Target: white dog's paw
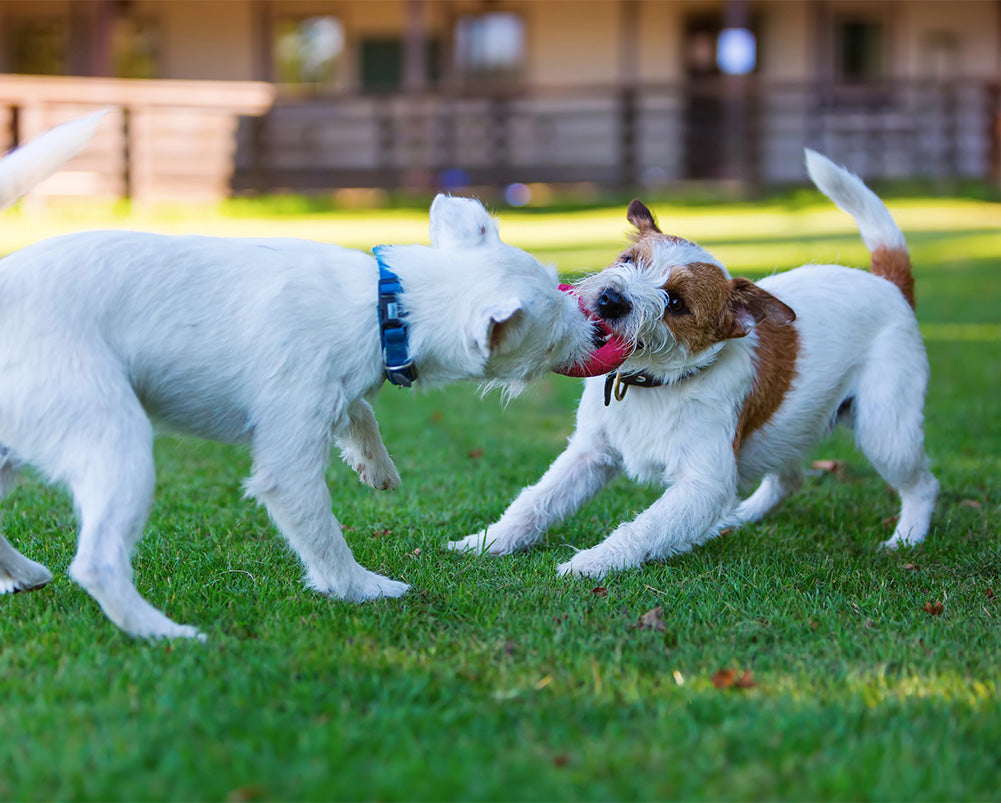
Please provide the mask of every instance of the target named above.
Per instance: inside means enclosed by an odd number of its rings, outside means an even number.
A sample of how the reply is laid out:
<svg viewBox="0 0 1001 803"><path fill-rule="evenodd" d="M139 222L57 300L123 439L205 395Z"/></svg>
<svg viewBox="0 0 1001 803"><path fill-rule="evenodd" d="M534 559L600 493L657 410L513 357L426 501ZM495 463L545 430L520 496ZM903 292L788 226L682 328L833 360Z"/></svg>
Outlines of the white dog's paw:
<svg viewBox="0 0 1001 803"><path fill-rule="evenodd" d="M410 586L405 583L388 578L371 571L365 570L365 575L360 582L356 581L352 586L350 599L357 602L362 602L381 597L398 598L407 592Z"/></svg>
<svg viewBox="0 0 1001 803"><path fill-rule="evenodd" d="M151 607L146 613L135 612L119 621L112 620L133 637L150 640L173 639L191 639L204 642L208 639L193 626L177 624Z"/></svg>
<svg viewBox="0 0 1001 803"><path fill-rule="evenodd" d="M478 555L490 552L492 542L487 540L486 531L481 531L458 540L447 542L447 548L460 553L471 555Z"/></svg>
<svg viewBox="0 0 1001 803"><path fill-rule="evenodd" d="M16 567L10 566L0 569L0 594L7 593L27 592L45 586L53 579L51 572L44 566L23 557Z"/></svg>
<svg viewBox="0 0 1001 803"><path fill-rule="evenodd" d="M207 641L207 637L193 626L173 624L171 628L154 633L141 634L143 637L151 639L192 639L204 643Z"/></svg>
<svg viewBox="0 0 1001 803"><path fill-rule="evenodd" d="M895 533L892 537L880 543L879 548L885 550L889 550L893 551L904 548L915 546L920 543L923 539L896 534Z"/></svg>
<svg viewBox="0 0 1001 803"><path fill-rule="evenodd" d="M383 597L390 598L397 598L406 593L410 586L405 583L396 581L363 568L359 566L357 571L346 584L334 584L320 580L311 574L308 579L308 585L321 593L358 603Z"/></svg>
<svg viewBox="0 0 1001 803"><path fill-rule="evenodd" d="M401 485L401 478L392 460L388 459L384 461L375 460L357 465L354 467L361 481L367 485L377 490L395 490Z"/></svg>

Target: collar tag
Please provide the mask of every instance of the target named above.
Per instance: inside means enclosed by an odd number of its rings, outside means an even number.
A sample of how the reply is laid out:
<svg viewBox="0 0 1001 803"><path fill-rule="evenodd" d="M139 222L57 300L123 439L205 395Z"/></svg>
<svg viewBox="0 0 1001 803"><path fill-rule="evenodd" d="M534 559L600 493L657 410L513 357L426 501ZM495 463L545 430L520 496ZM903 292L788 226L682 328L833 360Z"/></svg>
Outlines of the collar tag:
<svg viewBox="0 0 1001 803"><path fill-rule="evenodd" d="M385 375L390 383L402 387L410 387L416 379L416 371L408 352L408 329L406 321L406 311L399 296L403 288L398 276L385 264L383 253L386 246L378 246L372 249L379 268L378 302L379 329Z"/></svg>

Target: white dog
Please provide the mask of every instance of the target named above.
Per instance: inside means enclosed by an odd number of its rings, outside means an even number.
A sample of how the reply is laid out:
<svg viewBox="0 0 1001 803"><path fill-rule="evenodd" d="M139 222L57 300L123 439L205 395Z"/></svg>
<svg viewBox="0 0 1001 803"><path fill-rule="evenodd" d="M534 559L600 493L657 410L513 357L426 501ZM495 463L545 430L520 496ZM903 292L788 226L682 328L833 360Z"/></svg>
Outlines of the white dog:
<svg viewBox="0 0 1001 803"><path fill-rule="evenodd" d="M558 567L559 573L594 576L687 551L729 527L762 518L801 485L806 454L838 422L853 427L858 447L901 496L902 511L887 548L920 542L927 532L939 484L928 469L923 444L923 405L929 370L913 308L913 282L904 237L881 201L859 179L809 150L806 167L817 186L855 219L872 257L871 274L834 265L810 265L766 278L758 284L731 276L715 258L694 243L660 233L648 208L635 200L627 216L637 230L633 243L614 264L579 284L580 297L637 348L618 375L587 380L578 411L577 427L567 447L537 484L524 490L496 523L449 546L460 551L506 554L533 545L549 527L575 511L619 472L666 487L663 497L633 520L619 525L605 540ZM737 491L761 481L756 491L739 503Z"/></svg>
<svg viewBox="0 0 1001 803"><path fill-rule="evenodd" d="M477 201L437 196L430 211L431 247L418 245L378 247L376 257L326 244L282 239L229 239L97 231L48 239L5 258L0 269L0 497L12 487L21 464L30 464L71 490L80 522L79 545L69 573L94 597L112 621L132 635L147 637L198 637L194 627L177 625L139 596L131 578L130 553L143 532L154 488L152 419L186 433L251 446L254 469L245 489L262 503L305 566L309 585L322 593L354 601L403 595L408 586L363 569L353 558L333 513L324 474L333 441L364 483L379 489L395 488L400 480L366 399L385 382L432 385L468 378L514 390L550 369L586 375L595 337L593 324L574 297L558 290L556 272L499 239L495 222ZM98 121L95 116L55 130L0 163L0 197L9 202L87 141ZM0 591L26 590L46 584L52 575L0 538Z"/></svg>

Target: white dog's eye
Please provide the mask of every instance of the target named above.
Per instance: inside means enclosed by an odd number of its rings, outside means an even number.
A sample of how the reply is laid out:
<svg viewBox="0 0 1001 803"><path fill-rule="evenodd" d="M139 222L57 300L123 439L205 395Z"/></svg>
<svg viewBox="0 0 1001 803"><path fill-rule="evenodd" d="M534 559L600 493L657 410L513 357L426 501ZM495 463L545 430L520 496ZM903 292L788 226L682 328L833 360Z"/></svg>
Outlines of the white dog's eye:
<svg viewBox="0 0 1001 803"><path fill-rule="evenodd" d="M632 264L634 260L632 254L628 253L624 253L626 254L621 255L619 260L620 264Z"/></svg>

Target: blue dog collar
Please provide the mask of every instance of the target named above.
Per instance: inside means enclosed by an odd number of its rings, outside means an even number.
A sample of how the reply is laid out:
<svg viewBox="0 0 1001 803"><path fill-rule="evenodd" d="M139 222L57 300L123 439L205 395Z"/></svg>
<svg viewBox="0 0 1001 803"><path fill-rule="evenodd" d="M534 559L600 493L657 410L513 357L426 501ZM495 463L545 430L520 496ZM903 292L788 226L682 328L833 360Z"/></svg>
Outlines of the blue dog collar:
<svg viewBox="0 0 1001 803"><path fill-rule="evenodd" d="M408 353L408 335L405 309L399 297L403 289L399 278L384 262L384 253L388 246L377 246L372 249L379 268L378 299L379 330L385 374L390 383L403 387L410 387L416 379L416 370Z"/></svg>

